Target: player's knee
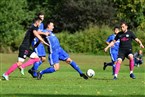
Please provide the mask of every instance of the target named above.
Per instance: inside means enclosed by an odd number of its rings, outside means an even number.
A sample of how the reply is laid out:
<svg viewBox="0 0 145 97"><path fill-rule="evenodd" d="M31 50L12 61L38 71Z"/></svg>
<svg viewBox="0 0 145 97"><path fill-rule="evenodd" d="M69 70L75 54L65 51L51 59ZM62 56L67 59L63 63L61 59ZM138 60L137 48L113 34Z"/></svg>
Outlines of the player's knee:
<svg viewBox="0 0 145 97"><path fill-rule="evenodd" d="M52 67L54 67L55 71L58 71L60 67L59 64L56 64Z"/></svg>
<svg viewBox="0 0 145 97"><path fill-rule="evenodd" d="M72 61L69 57L66 61L66 63L70 64Z"/></svg>
<svg viewBox="0 0 145 97"><path fill-rule="evenodd" d="M121 60L123 59L119 58L118 57L117 62L121 63L123 61Z"/></svg>
<svg viewBox="0 0 145 97"><path fill-rule="evenodd" d="M17 64L19 68L22 64L22 62L18 61Z"/></svg>
<svg viewBox="0 0 145 97"><path fill-rule="evenodd" d="M46 57L41 57L42 62L46 61Z"/></svg>
<svg viewBox="0 0 145 97"><path fill-rule="evenodd" d="M30 55L30 58L39 58L37 54L34 52Z"/></svg>

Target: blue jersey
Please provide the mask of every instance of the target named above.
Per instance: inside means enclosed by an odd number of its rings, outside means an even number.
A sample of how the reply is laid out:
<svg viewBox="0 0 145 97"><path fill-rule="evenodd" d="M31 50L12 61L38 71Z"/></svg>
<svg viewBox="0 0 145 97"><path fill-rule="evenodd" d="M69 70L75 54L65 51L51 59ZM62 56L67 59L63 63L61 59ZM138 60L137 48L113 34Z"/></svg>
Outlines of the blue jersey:
<svg viewBox="0 0 145 97"><path fill-rule="evenodd" d="M117 50L117 52L119 47L120 41L118 39L115 44L113 44L115 45L110 48L111 51ZM110 42L109 43L113 41L115 39L116 35L115 34L111 34L113 35L110 35L106 41L106 42Z"/></svg>
<svg viewBox="0 0 145 97"><path fill-rule="evenodd" d="M44 28L44 24L42 23L41 23L38 29L39 30L43 32Z"/></svg>
<svg viewBox="0 0 145 97"><path fill-rule="evenodd" d="M47 41L49 44L48 48L49 47L48 51L49 49L49 62L51 66L52 66L57 63L59 63L59 60L65 61L68 57L69 59L69 57L68 53L64 50L63 49L60 45L58 38L55 36L56 35L52 33L52 31L46 29L45 31L44 29L44 32L48 32L51 34L49 36L45 37Z"/></svg>
<svg viewBox="0 0 145 97"><path fill-rule="evenodd" d="M46 29L46 30L43 31L45 32L49 32L51 34L45 38L47 39L47 40L50 46L49 45L50 53L51 53L56 50L60 47L60 44L58 39L55 35L55 34L52 33L52 31Z"/></svg>
<svg viewBox="0 0 145 97"><path fill-rule="evenodd" d="M117 61L118 54L119 46L120 41L118 39L115 44L113 44L115 45L110 48L110 55L113 62ZM115 34L111 34L113 35L110 35L106 41L106 42L110 42L109 43L113 41L115 39L116 35Z"/></svg>

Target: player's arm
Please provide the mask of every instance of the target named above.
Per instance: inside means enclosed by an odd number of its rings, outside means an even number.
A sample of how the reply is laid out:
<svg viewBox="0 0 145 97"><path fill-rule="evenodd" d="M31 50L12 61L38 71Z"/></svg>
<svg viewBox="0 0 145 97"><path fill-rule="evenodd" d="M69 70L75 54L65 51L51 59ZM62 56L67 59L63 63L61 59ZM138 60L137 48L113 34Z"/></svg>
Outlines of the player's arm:
<svg viewBox="0 0 145 97"><path fill-rule="evenodd" d="M144 48L144 46L141 41L137 38L135 38L135 42L136 40L137 44L138 42L141 48Z"/></svg>
<svg viewBox="0 0 145 97"><path fill-rule="evenodd" d="M39 34L37 30L33 30L34 35L44 44L48 46L49 46L49 44L45 42L41 36L40 37L40 32ZM42 33L43 33L43 32L42 31Z"/></svg>
<svg viewBox="0 0 145 97"><path fill-rule="evenodd" d="M104 50L106 53L108 49L112 46L113 46L116 41L117 40L114 40L110 43L109 44Z"/></svg>
<svg viewBox="0 0 145 97"><path fill-rule="evenodd" d="M45 33L39 30L38 33L38 34L48 36L50 33L49 32L45 32Z"/></svg>
<svg viewBox="0 0 145 97"><path fill-rule="evenodd" d="M38 41L33 47L33 49L37 47L40 43L41 41L39 39Z"/></svg>
<svg viewBox="0 0 145 97"><path fill-rule="evenodd" d="M106 42L107 45L109 45L109 42Z"/></svg>

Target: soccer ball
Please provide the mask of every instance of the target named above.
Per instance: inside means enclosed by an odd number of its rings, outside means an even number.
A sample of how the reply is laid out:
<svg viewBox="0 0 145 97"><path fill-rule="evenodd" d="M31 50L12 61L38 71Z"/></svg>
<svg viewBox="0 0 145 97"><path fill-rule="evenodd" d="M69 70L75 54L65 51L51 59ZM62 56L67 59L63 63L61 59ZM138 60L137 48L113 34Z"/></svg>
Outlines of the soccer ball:
<svg viewBox="0 0 145 97"><path fill-rule="evenodd" d="M86 75L90 78L94 76L95 76L95 71L92 69L88 69L86 73Z"/></svg>

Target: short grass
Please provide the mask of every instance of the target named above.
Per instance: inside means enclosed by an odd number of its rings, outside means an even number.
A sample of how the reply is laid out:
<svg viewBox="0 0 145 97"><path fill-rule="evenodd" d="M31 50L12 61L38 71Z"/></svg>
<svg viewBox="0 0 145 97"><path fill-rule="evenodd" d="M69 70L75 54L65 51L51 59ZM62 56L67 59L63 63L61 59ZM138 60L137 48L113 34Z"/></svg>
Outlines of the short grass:
<svg viewBox="0 0 145 97"><path fill-rule="evenodd" d="M112 80L113 77L111 67L107 67L105 71L102 69L104 61L109 62L111 57L107 56L103 56L79 54L70 54L71 58L76 61L84 73L87 69L91 68L95 70L96 74L94 77L87 80L82 79L75 70L70 67L70 66L63 62L59 63L61 67L60 70L52 74L45 74L42 80L37 80L31 77L27 72L31 67L27 67L25 70L25 74L23 77L20 73L18 69L10 75L10 80L6 81L1 78L0 83L0 91L1 97L145 97L145 66L144 64L139 67L135 67L134 74L136 75L136 79L131 79L129 76L129 71L128 60L126 59L121 66L121 69L119 73L118 80ZM0 57L0 74L2 75L17 59L17 54L1 54ZM48 62L44 62L39 69L40 70L47 68L49 66Z"/></svg>

